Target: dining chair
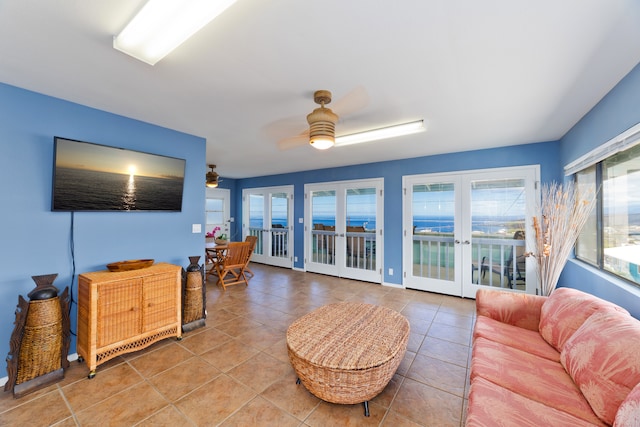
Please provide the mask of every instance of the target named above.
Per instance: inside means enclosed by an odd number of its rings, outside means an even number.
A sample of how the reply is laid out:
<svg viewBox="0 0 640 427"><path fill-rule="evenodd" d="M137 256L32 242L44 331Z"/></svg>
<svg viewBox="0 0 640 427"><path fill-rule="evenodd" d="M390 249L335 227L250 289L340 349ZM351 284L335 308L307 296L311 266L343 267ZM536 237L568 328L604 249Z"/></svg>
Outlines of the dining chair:
<svg viewBox="0 0 640 427"><path fill-rule="evenodd" d="M247 263L245 267L245 274L247 274L249 279L250 278L254 276L254 274L248 266L255 249L258 239L258 238L259 237L250 235L246 237L245 242L249 242L250 244L249 254L248 256Z"/></svg>
<svg viewBox="0 0 640 427"><path fill-rule="evenodd" d="M215 265L215 272L218 278L217 284L221 284L225 291L227 286L243 283L248 286L248 282L245 271L249 256L250 243L246 241L243 242L230 242L224 254L222 254Z"/></svg>

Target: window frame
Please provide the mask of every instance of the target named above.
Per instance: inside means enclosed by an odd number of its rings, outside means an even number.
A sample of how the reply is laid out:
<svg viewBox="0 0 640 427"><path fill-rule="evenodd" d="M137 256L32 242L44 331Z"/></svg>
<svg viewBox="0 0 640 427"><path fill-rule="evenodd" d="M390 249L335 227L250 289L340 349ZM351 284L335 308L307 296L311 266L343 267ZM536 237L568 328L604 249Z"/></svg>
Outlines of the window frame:
<svg viewBox="0 0 640 427"><path fill-rule="evenodd" d="M597 191L596 204L594 208L596 215L595 228L596 226L596 255L597 259L595 264L586 254L580 254L579 237L574 248L574 255L576 259L595 268L604 273L621 280L637 288L640 288L640 280L623 276L610 269L607 269L605 263L605 230L604 205L605 201L604 188L604 165L608 160L621 153L625 153L635 149L640 143L640 124L635 126L630 130L615 138L616 144L612 144L611 141L605 144L595 151L599 151L599 153L589 153L582 158L598 159L588 164L584 161L580 164L579 160L570 165L565 167L565 171L571 171L571 179L577 184L579 174L584 173L593 166L595 176L594 180ZM581 231L580 235L590 230L585 224L585 228ZM616 145L616 150L611 150L606 147ZM640 159L640 156L634 156L633 159ZM619 142L624 140L626 144ZM580 169L576 168L579 163Z"/></svg>

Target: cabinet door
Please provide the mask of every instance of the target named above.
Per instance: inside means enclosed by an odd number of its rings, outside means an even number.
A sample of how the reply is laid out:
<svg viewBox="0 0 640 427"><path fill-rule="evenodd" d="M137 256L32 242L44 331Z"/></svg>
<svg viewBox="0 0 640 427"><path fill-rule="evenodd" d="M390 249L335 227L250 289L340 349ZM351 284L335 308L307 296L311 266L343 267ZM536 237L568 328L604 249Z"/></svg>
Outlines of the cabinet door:
<svg viewBox="0 0 640 427"><path fill-rule="evenodd" d="M149 332L159 328L163 328L178 321L176 308L178 303L177 298L176 277L175 273L168 273L144 277L143 281L144 293L144 299L143 332Z"/></svg>
<svg viewBox="0 0 640 427"><path fill-rule="evenodd" d="M142 279L137 278L107 283L98 285L97 318L97 344L98 348L129 339L133 336L140 334L142 329Z"/></svg>

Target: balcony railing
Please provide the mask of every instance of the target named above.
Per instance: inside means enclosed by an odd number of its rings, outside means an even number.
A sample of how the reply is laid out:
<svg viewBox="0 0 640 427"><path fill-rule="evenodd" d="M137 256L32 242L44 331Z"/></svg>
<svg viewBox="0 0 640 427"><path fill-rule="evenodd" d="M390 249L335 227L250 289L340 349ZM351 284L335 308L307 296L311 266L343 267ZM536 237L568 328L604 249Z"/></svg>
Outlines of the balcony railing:
<svg viewBox="0 0 640 427"><path fill-rule="evenodd" d="M285 258L289 257L288 252L289 230L286 228L278 228L264 229L257 227L249 227L249 234L258 238L254 254L264 255L264 247L263 243L268 234L270 234L271 242L271 252L270 256L274 257Z"/></svg>
<svg viewBox="0 0 640 427"><path fill-rule="evenodd" d="M346 267L368 270L376 270L376 237L375 232L349 232L339 235L335 231L327 230L312 230L312 253L311 257L313 262L322 264L335 265L336 245L336 237L346 238L345 247L345 263Z"/></svg>
<svg viewBox="0 0 640 427"><path fill-rule="evenodd" d="M521 240L496 238L474 237L471 242L472 259L471 264L473 282L484 285L499 287L514 287L514 285L524 285L525 275L524 258L517 254L524 255L525 241ZM413 234L413 276L432 278L451 281L455 280L455 242L453 237L448 235ZM517 255L515 263L513 254Z"/></svg>

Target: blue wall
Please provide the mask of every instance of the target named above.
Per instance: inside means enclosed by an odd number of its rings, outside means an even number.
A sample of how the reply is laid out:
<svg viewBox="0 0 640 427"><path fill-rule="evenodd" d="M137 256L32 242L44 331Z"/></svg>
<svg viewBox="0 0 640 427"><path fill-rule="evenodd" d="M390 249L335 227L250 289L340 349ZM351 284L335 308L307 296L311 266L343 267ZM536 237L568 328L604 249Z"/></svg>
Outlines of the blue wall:
<svg viewBox="0 0 640 427"><path fill-rule="evenodd" d="M561 163L563 166L571 162L640 122L640 63L560 140ZM574 287L583 290L619 304L629 310L634 317L640 318L640 289L622 280L598 271L579 261L575 260L569 262L563 271L559 281L560 286Z"/></svg>
<svg viewBox="0 0 640 427"><path fill-rule="evenodd" d="M242 190L248 188L294 185L294 254L298 258L295 268L304 268L304 224L299 224L297 218L304 218L304 184L313 183L384 177L384 233L385 237L384 282L392 284L402 284L401 274L388 275L389 267L398 272L402 272L402 177L408 175L503 167L509 167L540 164L542 182L561 179L559 157L559 147L557 142L541 143L465 152L343 167L237 180L237 188L234 196L235 210L238 214L236 225L241 226L242 200Z"/></svg>
<svg viewBox="0 0 640 427"><path fill-rule="evenodd" d="M10 86L0 83L0 222L2 226L0 284L0 355L7 356L19 294L25 297L35 286L30 276L53 273L59 273L54 284L61 290L72 283L72 261L70 251L71 212L50 212L53 157L53 137L58 136L186 159L186 169L182 212L169 213L157 212L74 213L75 263L77 273L106 269L106 263L122 260L148 258L184 266L189 265L188 256L202 254L204 235L191 233L191 224L204 224L205 177L206 171L205 159L206 145L203 139ZM77 306L73 304L71 312L72 331L75 332ZM77 282L73 282L73 299L77 299ZM75 353L75 338L69 352Z"/></svg>

